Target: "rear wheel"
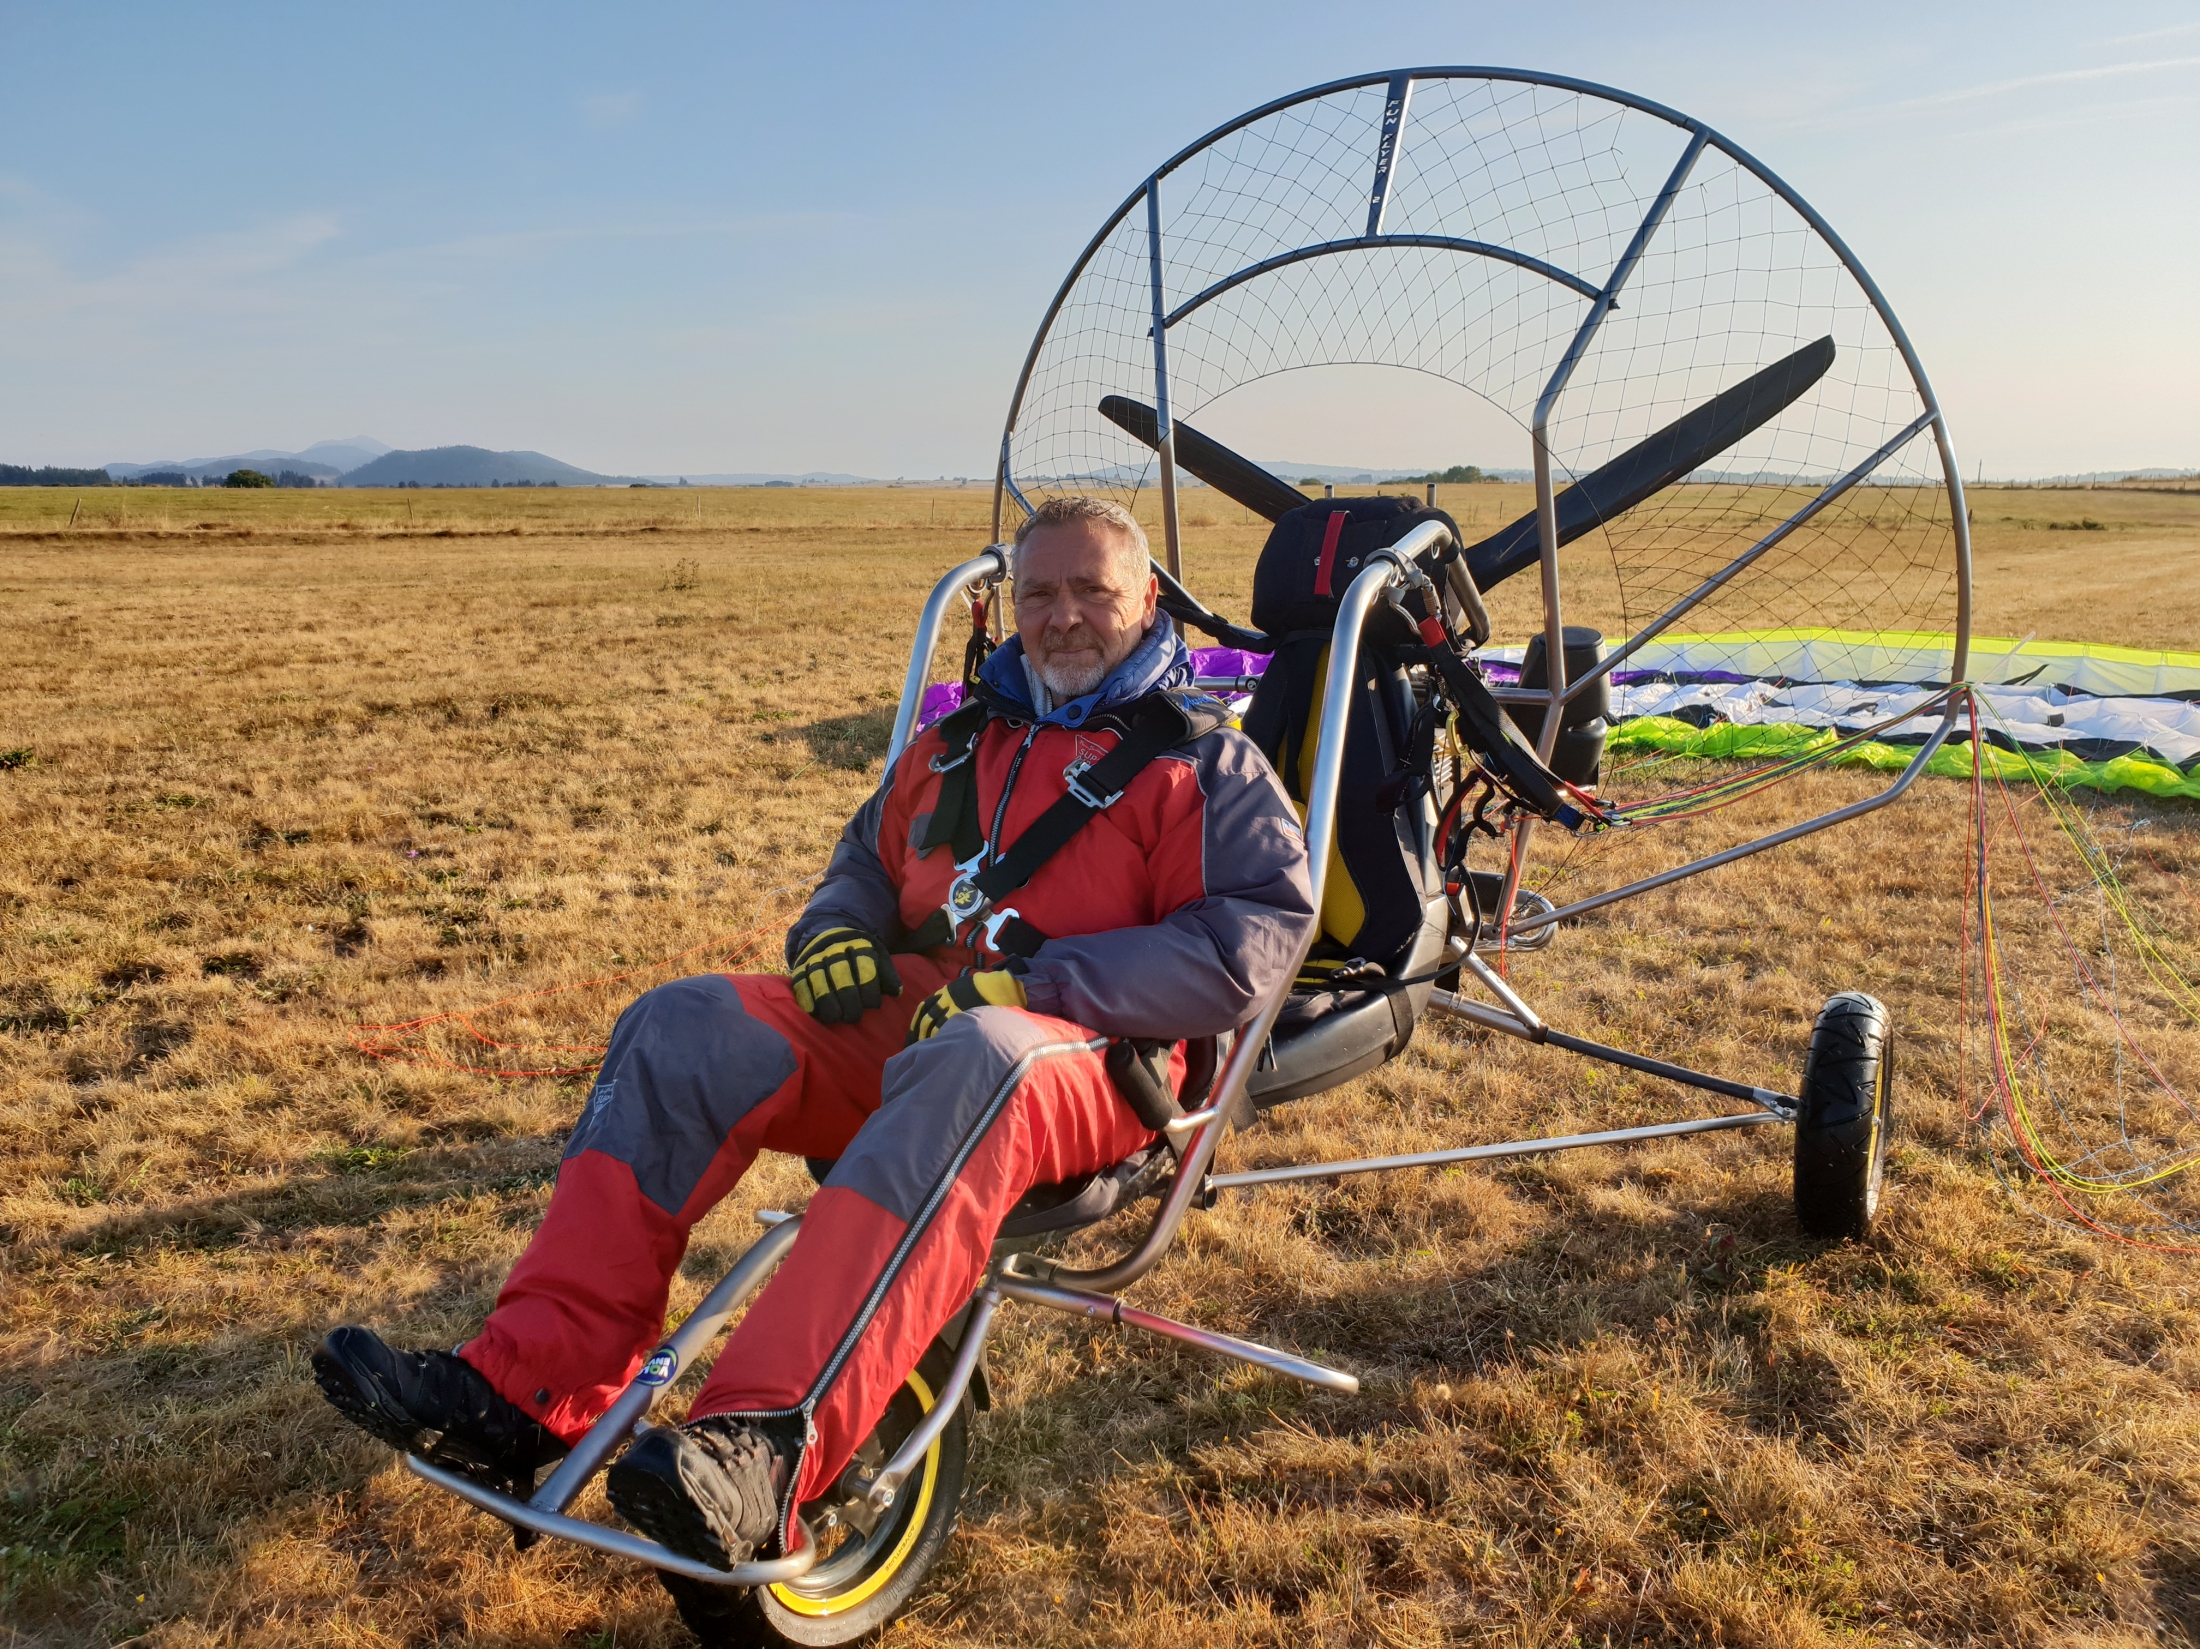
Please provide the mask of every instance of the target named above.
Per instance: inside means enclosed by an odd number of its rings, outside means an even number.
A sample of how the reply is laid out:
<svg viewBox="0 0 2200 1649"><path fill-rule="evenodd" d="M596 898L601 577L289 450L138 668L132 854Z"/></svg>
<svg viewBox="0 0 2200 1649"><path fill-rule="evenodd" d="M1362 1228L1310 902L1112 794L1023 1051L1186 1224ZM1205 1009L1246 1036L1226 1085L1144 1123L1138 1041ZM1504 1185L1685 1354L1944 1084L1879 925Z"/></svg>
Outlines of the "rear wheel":
<svg viewBox="0 0 2200 1649"><path fill-rule="evenodd" d="M1858 991L1832 996L1817 1018L1804 1068L1794 1146L1794 1196L1799 1222L1807 1234L1823 1238L1860 1238L1866 1234L1878 1208L1892 1126L1893 1034L1888 1011L1877 999Z"/></svg>
<svg viewBox="0 0 2200 1649"><path fill-rule="evenodd" d="M852 1643L885 1625L909 1602L953 1534L965 1485L969 1404L966 1398L888 1510L873 1515L864 1497L869 1482L934 1405L953 1358L952 1349L936 1341L917 1370L912 1372L835 1486L801 1512L824 1548L817 1565L797 1581L742 1590L716 1587L668 1573L660 1575L686 1623L707 1649L742 1649L751 1645L835 1646Z"/></svg>

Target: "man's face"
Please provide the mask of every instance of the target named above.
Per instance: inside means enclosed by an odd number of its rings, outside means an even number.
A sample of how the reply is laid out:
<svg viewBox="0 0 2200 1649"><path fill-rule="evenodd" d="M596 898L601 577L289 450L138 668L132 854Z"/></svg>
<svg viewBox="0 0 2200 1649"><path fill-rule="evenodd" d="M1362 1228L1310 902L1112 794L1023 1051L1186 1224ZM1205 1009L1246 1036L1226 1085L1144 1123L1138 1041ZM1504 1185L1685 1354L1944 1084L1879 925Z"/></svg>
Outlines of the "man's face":
<svg viewBox="0 0 2200 1649"><path fill-rule="evenodd" d="M1135 648L1156 614L1158 582L1149 570L1133 578L1120 533L1102 523L1079 521L1037 529L1017 551L1014 596L1016 624L1028 658L1056 699L1067 700L1093 691Z"/></svg>

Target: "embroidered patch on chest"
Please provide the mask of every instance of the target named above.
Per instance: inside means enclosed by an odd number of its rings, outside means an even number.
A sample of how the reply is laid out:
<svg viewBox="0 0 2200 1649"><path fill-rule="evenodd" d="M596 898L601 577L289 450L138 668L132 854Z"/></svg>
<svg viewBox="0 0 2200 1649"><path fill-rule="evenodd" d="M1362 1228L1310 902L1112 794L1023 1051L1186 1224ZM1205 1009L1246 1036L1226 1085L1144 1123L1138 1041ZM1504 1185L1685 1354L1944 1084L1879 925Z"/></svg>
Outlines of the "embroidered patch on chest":
<svg viewBox="0 0 2200 1649"><path fill-rule="evenodd" d="M1098 763L1108 752L1108 747L1081 732L1075 739L1075 761L1088 767Z"/></svg>

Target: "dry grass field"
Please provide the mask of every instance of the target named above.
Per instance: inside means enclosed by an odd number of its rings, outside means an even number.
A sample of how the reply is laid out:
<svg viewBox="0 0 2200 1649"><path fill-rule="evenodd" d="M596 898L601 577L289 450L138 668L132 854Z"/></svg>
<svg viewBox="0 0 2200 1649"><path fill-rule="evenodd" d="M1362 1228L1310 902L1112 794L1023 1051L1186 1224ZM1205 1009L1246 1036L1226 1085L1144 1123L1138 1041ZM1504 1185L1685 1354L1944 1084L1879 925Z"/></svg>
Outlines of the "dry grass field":
<svg viewBox="0 0 2200 1649"><path fill-rule="evenodd" d="M331 1323L365 1320L404 1344L451 1344L471 1332L540 1212L586 1079L509 1079L363 1058L348 1029L579 986L472 1022L498 1042L589 1044L643 985L735 955L777 967L777 929L878 770L916 608L938 570L984 541L989 496L968 491L84 493L0 491L1 750L0 877L0 1645L671 1645L685 1639L653 1579L567 1548L514 1554L502 1528L409 1477L319 1400L305 1355ZM1191 1219L1176 1254L1131 1294L1140 1305L1337 1360L1363 1377L1357 1398L1316 1395L1110 1331L1012 1311L997 1342L964 1526L929 1592L887 1641L915 1645L2139 1643L2200 1640L2200 1311L2192 1263L2049 1226L2001 1190L1965 1120L1956 1053L1965 788L1932 779L1869 821L1572 927L1513 974L1560 1027L1786 1088L1825 995L1855 985L1887 998L1900 1025L1902 1130L1883 1219L1867 1244L1805 1243L1789 1214L1784 1130L1234 1197ZM1986 490L1977 497L1981 634L2200 645L2200 497ZM1432 1022L1399 1062L1228 1143L1229 1166L1611 1126L1702 1109L1649 1081ZM1185 503L1193 585L1242 615L1259 532L1241 510L1194 491ZM807 1195L800 1164L772 1158L698 1233L674 1300L689 1305L753 1232L752 1211ZM2156 897L2192 898L2200 825L2190 806L2150 805ZM1873 783L1836 772L1790 786L1776 805L1797 818ZM458 1063L526 1062L446 1025L420 1041ZM1524 488L1447 495L1472 527L1524 508Z"/></svg>

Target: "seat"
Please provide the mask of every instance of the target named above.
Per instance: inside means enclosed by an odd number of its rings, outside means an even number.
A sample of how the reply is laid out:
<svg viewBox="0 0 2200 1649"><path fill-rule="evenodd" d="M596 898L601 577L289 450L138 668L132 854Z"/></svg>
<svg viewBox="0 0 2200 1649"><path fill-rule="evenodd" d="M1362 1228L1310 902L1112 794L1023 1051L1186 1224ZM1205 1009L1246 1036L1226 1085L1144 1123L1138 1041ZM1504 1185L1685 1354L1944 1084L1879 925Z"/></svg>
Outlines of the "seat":
<svg viewBox="0 0 2200 1649"><path fill-rule="evenodd" d="M1386 623L1371 624L1361 643L1351 702L1341 719L1325 701L1332 632L1318 627L1284 633L1244 716L1244 728L1272 763L1304 821L1322 742L1342 719L1348 736L1317 939L1312 955L1248 1081L1247 1096L1256 1111L1326 1090L1395 1058L1406 1047L1446 956L1451 921L1437 861L1429 752L1433 717L1426 688L1398 657L1399 645L1415 640ZM1273 530L1255 577L1255 623L1309 622L1331 608L1307 600L1262 611L1262 589L1288 589L1289 568L1269 565L1303 553L1308 528L1287 518ZM1324 967L1364 964L1363 977L1339 986L1313 983ZM1392 535L1416 517L1403 512L1376 524ZM1318 517L1328 506L1315 503L1305 513Z"/></svg>

